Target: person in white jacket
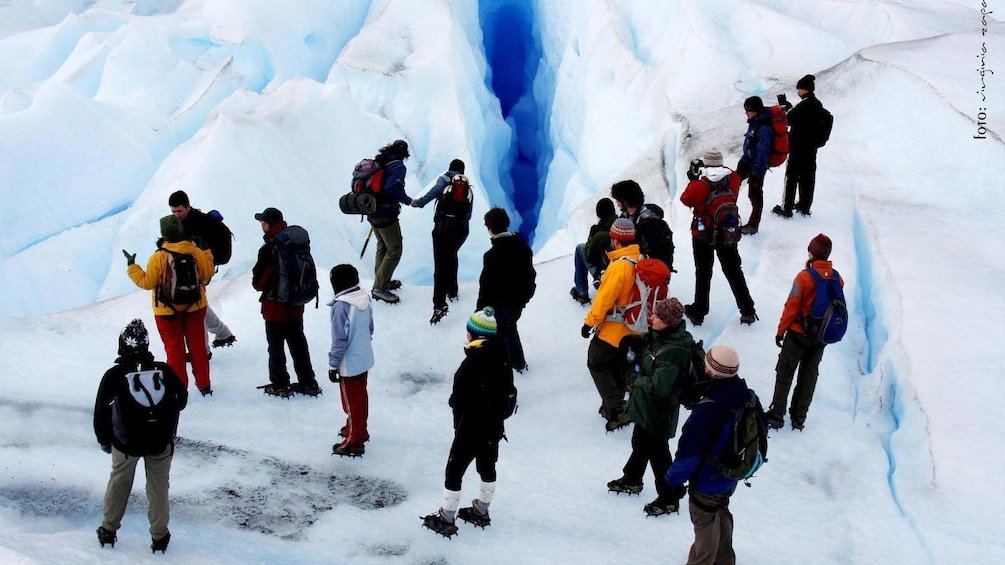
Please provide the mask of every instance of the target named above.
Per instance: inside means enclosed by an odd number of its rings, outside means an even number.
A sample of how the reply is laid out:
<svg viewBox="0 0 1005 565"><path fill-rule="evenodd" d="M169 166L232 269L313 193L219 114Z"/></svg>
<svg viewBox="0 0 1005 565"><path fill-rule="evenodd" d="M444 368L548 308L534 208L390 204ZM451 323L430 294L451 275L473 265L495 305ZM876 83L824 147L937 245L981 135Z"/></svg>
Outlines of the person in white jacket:
<svg viewBox="0 0 1005 565"><path fill-rule="evenodd" d="M342 456L358 457L363 455L365 442L370 439L367 429L368 407L367 380L368 372L374 365L374 355L372 346L373 320L370 296L359 285L358 271L352 265L340 264L330 270L330 281L336 297L329 303L332 339L332 344L329 354L329 379L334 383L339 383L342 406L347 416L346 425L339 431L342 441L333 445L333 453Z"/></svg>

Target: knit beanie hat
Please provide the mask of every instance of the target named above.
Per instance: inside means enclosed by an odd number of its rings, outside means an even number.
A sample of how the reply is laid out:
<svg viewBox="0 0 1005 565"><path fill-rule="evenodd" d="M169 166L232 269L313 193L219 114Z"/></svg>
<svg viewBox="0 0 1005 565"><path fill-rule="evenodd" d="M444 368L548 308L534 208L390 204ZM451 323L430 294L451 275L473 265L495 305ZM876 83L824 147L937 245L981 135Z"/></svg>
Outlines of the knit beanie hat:
<svg viewBox="0 0 1005 565"><path fill-rule="evenodd" d="M635 241L636 234L634 222L629 218L618 218L612 225L609 232L611 238L622 243L631 243Z"/></svg>
<svg viewBox="0 0 1005 565"><path fill-rule="evenodd" d="M751 96L746 99L743 104L746 111L752 111L757 112L761 111L764 107L763 101L760 97L756 96Z"/></svg>
<svg viewBox="0 0 1005 565"><path fill-rule="evenodd" d="M706 167L721 167L723 164L723 157L721 152L715 148L711 148L706 151L702 161Z"/></svg>
<svg viewBox="0 0 1005 565"><path fill-rule="evenodd" d="M730 347L718 345L710 348L705 357L705 368L712 373L712 378L730 378L737 374L739 367L739 360L738 355L735 350Z"/></svg>
<svg viewBox="0 0 1005 565"><path fill-rule="evenodd" d="M488 306L472 314L467 323L466 328L473 336L482 337L491 337L496 335L497 329L497 323L494 314L494 309Z"/></svg>
<svg viewBox="0 0 1005 565"><path fill-rule="evenodd" d="M684 308L680 301L675 297L671 297L656 302L653 308L653 313L670 328L677 328L684 316Z"/></svg>
<svg viewBox="0 0 1005 565"><path fill-rule="evenodd" d="M162 238L170 242L175 242L180 241L185 238L184 233L184 228L180 220L179 220L173 215L168 215L160 218L160 230Z"/></svg>
<svg viewBox="0 0 1005 565"><path fill-rule="evenodd" d="M807 74L797 81L796 88L813 92L815 89L815 77L811 74Z"/></svg>
<svg viewBox="0 0 1005 565"><path fill-rule="evenodd" d="M458 159L453 159L449 165L448 170L456 172L462 174L465 172L465 164L462 160Z"/></svg>
<svg viewBox="0 0 1005 565"><path fill-rule="evenodd" d="M118 355L122 356L148 352L149 340L148 333L141 319L134 319L123 329L119 336Z"/></svg>
<svg viewBox="0 0 1005 565"><path fill-rule="evenodd" d="M347 264L340 264L333 267L330 272L330 280L333 290L336 294L353 287L359 284L359 278L357 269L351 265Z"/></svg>
<svg viewBox="0 0 1005 565"><path fill-rule="evenodd" d="M827 260L832 250L832 243L830 238L824 234L821 233L812 239L807 248L809 252L814 257L820 260Z"/></svg>

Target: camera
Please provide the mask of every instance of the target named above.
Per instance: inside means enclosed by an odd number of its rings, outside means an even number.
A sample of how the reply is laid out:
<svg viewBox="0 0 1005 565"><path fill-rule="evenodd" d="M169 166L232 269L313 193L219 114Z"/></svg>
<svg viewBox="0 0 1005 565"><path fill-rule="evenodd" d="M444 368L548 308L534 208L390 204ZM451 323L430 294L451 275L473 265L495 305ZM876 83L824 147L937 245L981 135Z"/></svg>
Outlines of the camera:
<svg viewBox="0 0 1005 565"><path fill-rule="evenodd" d="M785 106L787 103L786 95L783 93L777 95L777 100L779 105Z"/></svg>
<svg viewBox="0 0 1005 565"><path fill-rule="evenodd" d="M699 178L700 174L700 169L704 167L704 163L700 158L691 160L689 169L687 175L690 180L695 180Z"/></svg>

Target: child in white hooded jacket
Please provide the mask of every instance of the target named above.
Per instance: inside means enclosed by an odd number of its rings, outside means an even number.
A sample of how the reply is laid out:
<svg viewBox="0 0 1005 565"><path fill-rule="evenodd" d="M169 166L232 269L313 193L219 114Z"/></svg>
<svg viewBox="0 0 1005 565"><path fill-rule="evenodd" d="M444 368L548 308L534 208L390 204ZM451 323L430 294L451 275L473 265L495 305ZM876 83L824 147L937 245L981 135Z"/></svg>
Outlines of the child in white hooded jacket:
<svg viewBox="0 0 1005 565"><path fill-rule="evenodd" d="M355 457L363 455L365 442L370 439L367 429L368 407L367 380L368 372L375 364L372 345L373 321L370 295L360 288L357 270L350 265L341 264L331 268L330 279L335 296L329 304L332 340L332 345L329 354L329 379L339 384L342 406L347 416L347 423L338 433L344 440L333 445L333 454Z"/></svg>

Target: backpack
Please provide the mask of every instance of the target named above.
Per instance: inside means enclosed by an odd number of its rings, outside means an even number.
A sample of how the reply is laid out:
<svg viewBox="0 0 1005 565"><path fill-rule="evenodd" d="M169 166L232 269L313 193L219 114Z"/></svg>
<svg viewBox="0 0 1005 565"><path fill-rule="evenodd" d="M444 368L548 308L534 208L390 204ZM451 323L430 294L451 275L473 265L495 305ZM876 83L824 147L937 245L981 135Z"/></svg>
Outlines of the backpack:
<svg viewBox="0 0 1005 565"><path fill-rule="evenodd" d="M771 114L772 141L771 150L768 163L769 167L775 167L781 165L786 161L789 149L787 118L786 111L784 107L776 105L770 108Z"/></svg>
<svg viewBox="0 0 1005 565"><path fill-rule="evenodd" d="M831 134L833 126L833 115L827 110L821 106L820 109L818 128L816 132L817 134L816 147L821 148L825 146Z"/></svg>
<svg viewBox="0 0 1005 565"><path fill-rule="evenodd" d="M684 347L674 344L668 346L673 348L685 350L687 354L687 365L684 371L679 372L668 396L663 399L670 406L681 405L689 409L693 408L700 400L700 393L696 387L697 383L705 378L704 367L705 351L703 347L703 341L692 342L689 347Z"/></svg>
<svg viewBox="0 0 1005 565"><path fill-rule="evenodd" d="M353 171L350 192L342 196L339 201L340 210L346 214L352 214L371 215L376 211L377 205L376 195L382 191L384 169L376 159L364 158L357 163Z"/></svg>
<svg viewBox="0 0 1005 565"><path fill-rule="evenodd" d="M652 204L644 204L645 209L638 217L636 221L637 238L642 252L646 257L661 260L672 272L674 248L672 231L664 219L664 212L659 206Z"/></svg>
<svg viewBox="0 0 1005 565"><path fill-rule="evenodd" d="M747 402L733 413L733 420L729 426L727 442L722 451L713 458L715 469L723 477L746 482L767 460L767 425L765 413L755 392L748 388L749 398Z"/></svg>
<svg viewBox="0 0 1005 565"><path fill-rule="evenodd" d="M705 215L712 225L705 225L703 230L699 229L699 233L703 233L704 240L709 243L735 244L741 239L739 210L736 196L729 188L730 175L714 182L705 177L701 179L711 189L706 200Z"/></svg>
<svg viewBox="0 0 1005 565"><path fill-rule="evenodd" d="M459 227L467 224L469 206L473 198L469 181L467 177L457 173L451 178L438 199L434 216L436 223L444 227Z"/></svg>
<svg viewBox="0 0 1005 565"><path fill-rule="evenodd" d="M308 232L300 226L292 225L279 232L272 240L278 253L279 275L278 283L272 297L275 301L293 306L301 306L318 299L319 289L316 266L310 251L310 242Z"/></svg>
<svg viewBox="0 0 1005 565"><path fill-rule="evenodd" d="M616 259L626 261L633 265L635 273L635 282L630 300L627 305L619 306L615 305L613 313L607 315L605 319L625 324L634 333L644 333L648 328L648 319L654 305L658 301L668 297L668 286L671 273L669 267L660 259L644 258L637 261L627 257Z"/></svg>
<svg viewBox="0 0 1005 565"><path fill-rule="evenodd" d="M201 281L199 277L196 258L190 254L174 252L163 247L159 249L169 254L165 266L165 273L157 289L156 300L166 305L176 312L182 312L201 299Z"/></svg>
<svg viewBox="0 0 1005 565"><path fill-rule="evenodd" d="M221 213L216 210L212 210L204 215L211 219L208 222L211 227L208 233L204 234L205 243L213 255L214 265L225 265L230 261L232 254L232 245L233 233L223 222L223 217Z"/></svg>
<svg viewBox="0 0 1005 565"><path fill-rule="evenodd" d="M117 395L111 402L112 431L116 439L132 452L145 452L152 454L163 450L165 445L175 437L180 409L176 395L168 393L165 374L162 370L154 368L127 373L124 377L126 381L126 393Z"/></svg>
<svg viewBox="0 0 1005 565"><path fill-rule="evenodd" d="M804 334L812 343L831 344L839 342L846 332L848 324L848 313L845 299L838 272L833 270L834 276L827 281L811 266L807 270L816 282L816 291L813 303L809 312L804 318L802 323Z"/></svg>

